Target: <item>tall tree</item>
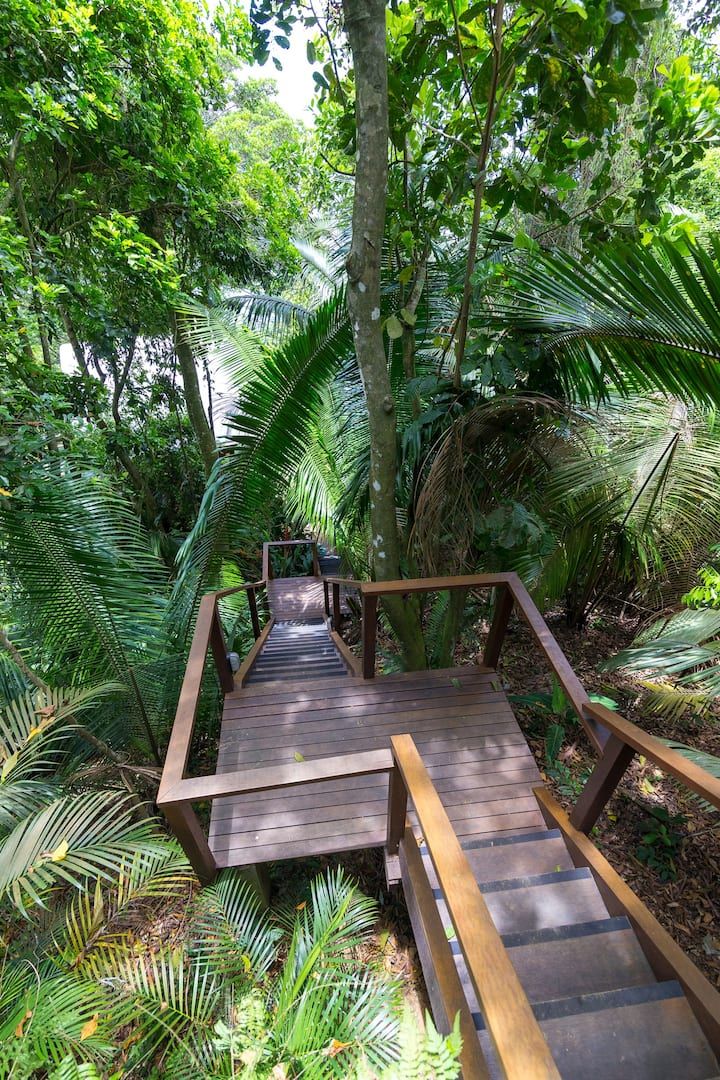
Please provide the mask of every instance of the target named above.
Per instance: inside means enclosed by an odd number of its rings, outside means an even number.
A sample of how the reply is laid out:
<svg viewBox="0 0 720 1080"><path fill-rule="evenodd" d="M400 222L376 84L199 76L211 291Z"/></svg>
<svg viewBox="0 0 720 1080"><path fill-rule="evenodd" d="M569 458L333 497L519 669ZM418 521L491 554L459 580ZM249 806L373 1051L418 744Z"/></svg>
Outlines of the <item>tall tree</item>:
<svg viewBox="0 0 720 1080"><path fill-rule="evenodd" d="M357 159L354 192L351 249L347 260L348 298L356 354L367 404L370 438L370 512L374 572L378 581L401 578L401 549L396 517L397 428L394 399L389 375L381 318L380 281L385 222L388 163L388 99L385 0L342 0L354 68ZM425 667L425 652L417 605L394 599L385 607L400 639L407 664L412 667Z"/></svg>

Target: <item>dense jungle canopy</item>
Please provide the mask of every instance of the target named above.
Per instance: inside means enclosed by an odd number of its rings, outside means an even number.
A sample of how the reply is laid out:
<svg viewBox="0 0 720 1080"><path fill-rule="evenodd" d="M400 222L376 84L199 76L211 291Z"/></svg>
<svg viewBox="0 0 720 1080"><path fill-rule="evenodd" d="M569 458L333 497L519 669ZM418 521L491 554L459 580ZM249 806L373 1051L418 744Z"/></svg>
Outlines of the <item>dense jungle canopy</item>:
<svg viewBox="0 0 720 1080"><path fill-rule="evenodd" d="M457 1045L401 1015L399 990L373 970L341 960L342 993L321 996L313 979L369 934L377 913L340 870L318 879L280 927L266 918L245 882L228 874L199 895L189 866L151 809L202 593L259 578L262 540L314 536L358 579L517 570L538 604L582 640L599 620L623 616L625 631L598 661L642 676L643 706L673 738L680 718L707 767L717 770L720 618L720 28L716 4L658 0L253 0L249 5L178 0L0 0L0 950L0 1078L399 1076L457 1076ZM386 603L379 647L386 670L450 666L486 615L475 599L460 592ZM243 657L253 639L244 599L223 610L230 648ZM277 94L300 64L314 90L308 110L286 111ZM212 744L218 689L207 680L199 721L205 753ZM315 934L317 947L299 974L293 958ZM164 926L161 913L181 896L184 915ZM562 730L546 765L561 774Z"/></svg>

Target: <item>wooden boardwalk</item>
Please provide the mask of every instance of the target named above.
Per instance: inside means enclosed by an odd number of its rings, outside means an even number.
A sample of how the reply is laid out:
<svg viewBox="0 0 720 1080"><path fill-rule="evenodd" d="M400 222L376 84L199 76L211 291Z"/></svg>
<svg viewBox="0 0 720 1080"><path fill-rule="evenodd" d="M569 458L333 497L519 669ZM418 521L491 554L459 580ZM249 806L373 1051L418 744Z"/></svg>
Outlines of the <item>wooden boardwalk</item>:
<svg viewBox="0 0 720 1080"><path fill-rule="evenodd" d="M252 684L225 697L217 765L217 773L284 764L354 752L390 747L390 735L411 733L459 835L469 839L537 829L544 825L532 788L541 783L538 770L495 673L478 667L397 674L369 682L347 677L294 682L288 670L283 681ZM231 866L383 845L385 841L388 783L386 775L319 782L262 796L252 794L216 799L213 804L209 841L218 866Z"/></svg>
<svg viewBox="0 0 720 1080"><path fill-rule="evenodd" d="M206 596L201 603L158 800L203 882L212 881L218 870L365 848L383 849L389 884L401 883L436 1025L447 1033L459 1017L465 1080L628 1080L720 1080L720 996L592 844L588 835L631 761L638 753L720 809L720 782L613 711L591 701L524 587L513 573L375 583L321 578L319 552L313 543L314 577L273 580L265 544L263 580ZM495 669L513 608L523 617L600 759L570 815L546 791ZM378 603L382 596L468 588L494 589L495 599L482 665L374 677ZM211 651L224 697L216 772L205 776L187 776L207 653ZM256 643L233 676L218 607L224 595L245 589ZM340 589L352 589L361 615L362 658L358 658L342 637L345 610ZM266 588L271 618L261 630L256 592ZM211 813L208 838L192 805L210 799Z"/></svg>

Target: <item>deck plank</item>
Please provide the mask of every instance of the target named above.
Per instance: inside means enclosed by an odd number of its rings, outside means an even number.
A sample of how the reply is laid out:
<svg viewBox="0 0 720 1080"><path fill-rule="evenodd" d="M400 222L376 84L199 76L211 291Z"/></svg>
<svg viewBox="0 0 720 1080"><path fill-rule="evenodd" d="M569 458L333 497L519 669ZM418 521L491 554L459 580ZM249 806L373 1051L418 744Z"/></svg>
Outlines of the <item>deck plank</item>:
<svg viewBox="0 0 720 1080"><path fill-rule="evenodd" d="M364 682L352 679L316 680L252 685L226 697L218 753L218 772L289 763L301 752L306 761L334 755L341 746L347 753L389 746L391 734L412 734L458 834L464 838L479 838L543 828L543 821L531 790L541 782L535 763L495 673L476 666L442 671L402 673ZM243 865L383 845L386 835L387 776L373 776L315 782L302 788L217 799L212 806L209 842L219 866ZM418 827L411 806L410 820L417 833Z"/></svg>

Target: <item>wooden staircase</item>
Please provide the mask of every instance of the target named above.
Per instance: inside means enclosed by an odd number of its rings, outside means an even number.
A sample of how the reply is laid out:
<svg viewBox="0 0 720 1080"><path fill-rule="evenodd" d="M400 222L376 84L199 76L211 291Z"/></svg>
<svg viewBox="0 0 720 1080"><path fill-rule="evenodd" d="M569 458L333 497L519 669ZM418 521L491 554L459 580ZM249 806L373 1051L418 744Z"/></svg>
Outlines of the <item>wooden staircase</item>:
<svg viewBox="0 0 720 1080"><path fill-rule="evenodd" d="M348 677L348 668L332 640L323 619L316 620L275 622L258 653L244 681L244 685L285 680L300 681L323 678Z"/></svg>
<svg viewBox="0 0 720 1080"><path fill-rule="evenodd" d="M588 835L636 753L720 809L720 782L611 710L591 701L516 574L499 574L375 583L322 576L337 571L337 561L312 547L314 574L303 578L273 578L268 544L264 545L262 580L203 597L157 800L203 883L212 881L218 870L356 849L383 848L389 885L402 884L436 1024L445 1033L459 1016L464 1080L504 1077L527 1080L720 1080L720 996L595 847ZM522 617L598 753L598 763L569 817L546 790L495 670L513 607ZM493 617L480 662L455 669L400 673L374 678L378 604L384 597L453 589L494 591ZM207 654L211 653L224 698L215 774L187 775ZM256 642L235 674L231 670L220 616L224 597L245 590ZM362 656L357 658L341 637L350 592L355 591L361 612ZM207 832L192 806L210 801L211 811ZM258 594L265 590L270 616L261 630Z"/></svg>
<svg viewBox="0 0 720 1080"><path fill-rule="evenodd" d="M718 1075L718 1064L677 980L657 980L626 916L610 916L589 867L575 867L559 830L545 830L461 843L492 919L533 1010L561 1076L581 1080L707 1080ZM419 845L444 937L449 938L455 967L491 1077L503 1076L427 847ZM435 961L425 919L419 917L412 875L404 862L402 880L412 918L413 928L435 1015L442 1017L443 1007L435 977Z"/></svg>

